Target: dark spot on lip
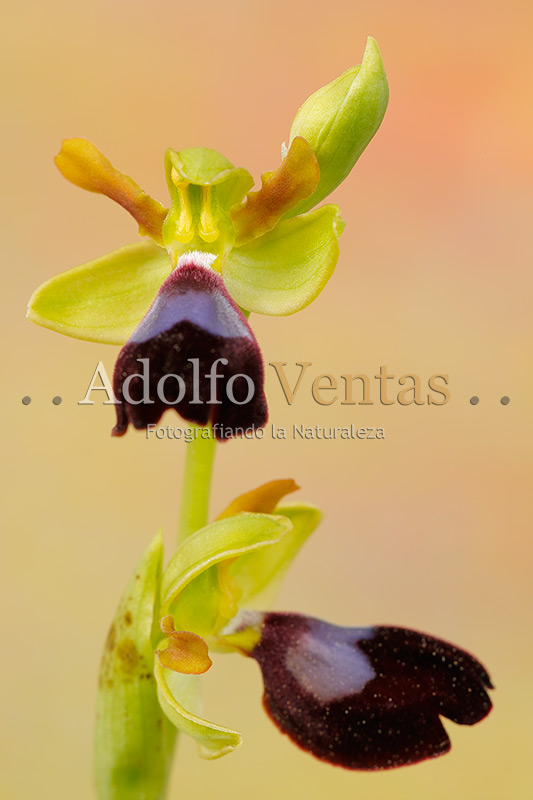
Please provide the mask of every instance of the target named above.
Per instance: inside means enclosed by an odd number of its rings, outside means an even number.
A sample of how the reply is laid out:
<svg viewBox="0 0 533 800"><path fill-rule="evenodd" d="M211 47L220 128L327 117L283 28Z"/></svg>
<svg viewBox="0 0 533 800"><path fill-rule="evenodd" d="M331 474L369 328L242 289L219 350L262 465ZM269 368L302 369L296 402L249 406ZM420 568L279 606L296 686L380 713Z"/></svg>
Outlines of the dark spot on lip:
<svg viewBox="0 0 533 800"><path fill-rule="evenodd" d="M127 611L124 615L124 621L127 626L131 626L133 619L132 615L130 611Z"/></svg>
<svg viewBox="0 0 533 800"><path fill-rule="evenodd" d="M117 655L120 662L120 667L124 674L130 675L135 672L139 661L139 654L134 641L129 638L125 638L117 645Z"/></svg>

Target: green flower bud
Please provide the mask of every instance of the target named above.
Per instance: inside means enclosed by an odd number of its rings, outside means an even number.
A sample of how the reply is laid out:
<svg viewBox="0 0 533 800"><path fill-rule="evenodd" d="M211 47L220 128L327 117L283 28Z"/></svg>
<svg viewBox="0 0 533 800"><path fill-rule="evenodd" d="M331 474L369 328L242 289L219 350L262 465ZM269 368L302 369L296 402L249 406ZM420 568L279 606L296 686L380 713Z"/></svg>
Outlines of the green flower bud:
<svg viewBox="0 0 533 800"><path fill-rule="evenodd" d="M368 37L362 64L351 68L333 81L312 94L297 112L290 131L290 143L298 136L304 138L310 145L317 159L320 169L320 179L314 192L289 211L284 217L288 218L306 212L324 199L344 180L378 129L386 111L388 100L388 85L377 43L372 37Z"/></svg>

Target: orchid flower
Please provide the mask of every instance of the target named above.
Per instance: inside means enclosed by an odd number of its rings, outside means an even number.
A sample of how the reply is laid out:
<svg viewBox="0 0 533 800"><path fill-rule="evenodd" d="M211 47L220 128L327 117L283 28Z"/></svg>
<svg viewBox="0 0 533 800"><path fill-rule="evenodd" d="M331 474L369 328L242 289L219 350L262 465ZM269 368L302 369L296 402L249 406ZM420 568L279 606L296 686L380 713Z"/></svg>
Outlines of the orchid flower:
<svg viewBox="0 0 533 800"><path fill-rule="evenodd" d="M100 796L129 799L128 784L134 774L135 791L144 791L143 797L155 798L166 780L167 754L171 749L176 729L197 740L201 756L212 759L227 755L242 744L240 733L199 717L201 675L213 665L208 652L238 652L258 661L265 683L264 706L276 725L304 750L329 763L352 769L372 770L392 768L443 755L451 746L439 716L470 726L484 718L492 707L486 689L493 688L485 668L467 652L428 635L397 627L345 628L300 615L260 611L270 604L290 562L320 521L320 511L309 505L278 505L284 495L298 488L291 480L270 482L236 499L214 522L195 532L180 545L163 573L161 536L149 546L117 611L102 664L97 729L97 785L114 788L115 793Z"/></svg>
<svg viewBox="0 0 533 800"><path fill-rule="evenodd" d="M381 123L388 101L388 87L377 43L369 36L361 66L355 66L307 99L296 115L280 167L262 175L260 189L251 192L254 181L248 170L234 167L223 155L207 147L165 152L165 168L171 203L169 209L148 195L129 177L118 171L91 142L81 138L65 140L55 162L64 176L78 187L105 195L121 205L134 217L145 240L117 250L49 280L34 292L27 313L31 321L76 338L124 346L116 363L113 385L118 416L113 433L122 436L130 422L138 429L157 422L167 408L174 407L186 420L201 425L217 422L216 438L229 438L237 427L262 427L268 418L263 388L263 366L259 347L246 318L249 313L288 315L304 309L323 290L335 267L339 253L338 240L344 225L337 205L316 206L345 178ZM220 395L212 388L222 378Z"/></svg>

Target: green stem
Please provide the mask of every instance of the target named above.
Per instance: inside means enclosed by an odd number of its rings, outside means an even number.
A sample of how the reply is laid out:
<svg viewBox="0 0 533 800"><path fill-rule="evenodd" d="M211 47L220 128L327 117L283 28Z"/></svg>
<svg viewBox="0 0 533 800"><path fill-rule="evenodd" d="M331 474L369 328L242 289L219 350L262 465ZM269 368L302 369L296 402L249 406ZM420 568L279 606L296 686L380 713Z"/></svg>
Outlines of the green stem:
<svg viewBox="0 0 533 800"><path fill-rule="evenodd" d="M216 442L210 427L207 428L193 428L195 436L187 445L181 496L181 501L178 532L178 544L185 540L189 535L208 523L210 489Z"/></svg>

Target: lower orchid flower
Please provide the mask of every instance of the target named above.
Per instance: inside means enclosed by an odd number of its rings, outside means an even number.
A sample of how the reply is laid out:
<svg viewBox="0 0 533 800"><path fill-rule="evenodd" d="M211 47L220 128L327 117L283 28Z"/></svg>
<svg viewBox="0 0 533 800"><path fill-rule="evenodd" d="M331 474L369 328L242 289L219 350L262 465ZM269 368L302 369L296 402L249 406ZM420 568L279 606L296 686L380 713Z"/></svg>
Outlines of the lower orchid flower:
<svg viewBox="0 0 533 800"><path fill-rule="evenodd" d="M239 733L199 717L201 675L211 667L210 651L239 652L254 658L262 670L265 687L264 706L277 726L302 748L325 761L351 769L387 769L441 755L451 746L439 716L472 725L486 716L492 706L486 690L492 687L486 671L473 656L447 643L421 633L396 627L344 628L301 615L257 611L269 605L290 562L321 519L320 511L308 505L278 505L283 496L297 488L293 481L274 481L238 498L214 522L190 535L178 548L165 570L161 573L162 545L159 535L149 547L118 610L102 666L97 727L97 784L123 787L110 797L128 798L128 783L133 773L137 792L141 763L151 760L150 752L159 753L159 772L146 770L146 797L157 797L168 769L163 754L170 752L175 729L198 740L201 756L212 759L228 754L243 743ZM139 712L152 726L136 724Z"/></svg>
<svg viewBox="0 0 533 800"><path fill-rule="evenodd" d="M486 691L493 688L486 670L472 655L450 644L422 633L398 627L380 626L364 628L341 627L298 614L250 613L238 624L257 632L257 641L248 652L261 668L265 686L264 706L276 725L303 749L323 760L349 769L378 770L416 763L448 752L452 745L439 717L444 716L457 723L471 725L481 721L493 707Z"/></svg>

